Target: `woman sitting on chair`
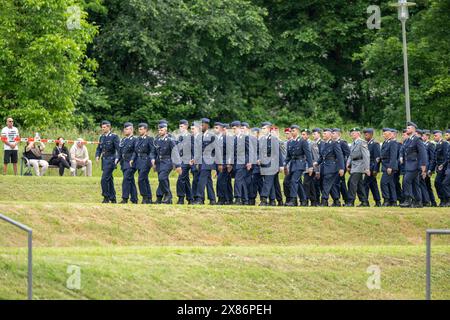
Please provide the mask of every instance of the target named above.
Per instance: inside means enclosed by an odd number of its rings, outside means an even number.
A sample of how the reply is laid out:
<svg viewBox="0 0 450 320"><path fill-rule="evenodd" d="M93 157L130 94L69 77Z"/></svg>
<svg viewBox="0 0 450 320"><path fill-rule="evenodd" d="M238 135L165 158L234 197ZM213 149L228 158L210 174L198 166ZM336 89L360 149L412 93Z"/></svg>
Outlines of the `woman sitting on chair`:
<svg viewBox="0 0 450 320"><path fill-rule="evenodd" d="M54 148L52 153L52 157L49 162L52 166L53 165L59 166L59 175L62 176L64 175L64 171L66 168L71 170L72 175L75 170L71 167L70 162L69 152L65 146L64 144L64 140L61 136L57 140L55 148Z"/></svg>

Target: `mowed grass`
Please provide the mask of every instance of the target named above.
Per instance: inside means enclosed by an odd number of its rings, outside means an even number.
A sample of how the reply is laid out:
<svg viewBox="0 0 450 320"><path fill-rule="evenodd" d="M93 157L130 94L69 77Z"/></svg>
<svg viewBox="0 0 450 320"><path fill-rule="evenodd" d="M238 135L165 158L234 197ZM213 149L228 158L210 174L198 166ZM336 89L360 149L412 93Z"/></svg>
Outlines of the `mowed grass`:
<svg viewBox="0 0 450 320"><path fill-rule="evenodd" d="M231 206L147 205L124 205L100 204L101 199L99 178L69 177L0 177L0 212L32 227L34 243L34 291L36 299L390 299L423 299L425 292L425 229L430 228L450 228L450 208L403 209L399 208L305 208ZM0 220L0 299L21 299L26 297L26 235ZM432 271L433 299L450 299L450 237L436 236L433 240ZM66 286L71 274L66 271L71 264L81 267L81 288L73 291ZM377 266L381 272L381 289L370 290L365 283L372 274L367 272L368 266ZM153 174L150 182L156 190L157 182ZM121 178L115 181L119 195ZM172 190L176 187L172 177Z"/></svg>

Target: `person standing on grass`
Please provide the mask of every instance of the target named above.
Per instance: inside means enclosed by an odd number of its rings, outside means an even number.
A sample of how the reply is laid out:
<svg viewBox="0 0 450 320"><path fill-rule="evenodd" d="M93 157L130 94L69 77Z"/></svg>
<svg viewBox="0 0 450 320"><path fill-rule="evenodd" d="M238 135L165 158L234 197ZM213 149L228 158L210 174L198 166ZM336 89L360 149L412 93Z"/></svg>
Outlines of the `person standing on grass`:
<svg viewBox="0 0 450 320"><path fill-rule="evenodd" d="M102 195L104 198L102 203L117 203L116 198L116 194L114 184L113 174L119 160L119 148L120 140L118 136L111 132L111 123L108 121L102 121L101 126L102 134L100 138L98 146L96 150L96 162L98 163L101 157L102 163L101 161L102 174L101 181Z"/></svg>
<svg viewBox="0 0 450 320"><path fill-rule="evenodd" d="M56 146L53 150L51 159L49 161L50 165L54 165L59 167L59 175L62 176L64 175L64 170L66 169L70 169L72 175L74 174L75 170L75 169L71 167L70 162L70 155L68 150L65 146L64 139L61 137L59 137L56 142Z"/></svg>
<svg viewBox="0 0 450 320"><path fill-rule="evenodd" d="M15 139L19 137L19 132L17 128L13 126L14 120L9 117L6 121L7 126L2 129L1 133L1 137L6 140L3 141L4 147L4 161L3 174L6 175L7 171L7 167L9 163L12 163L15 176L17 173L18 151L18 143Z"/></svg>

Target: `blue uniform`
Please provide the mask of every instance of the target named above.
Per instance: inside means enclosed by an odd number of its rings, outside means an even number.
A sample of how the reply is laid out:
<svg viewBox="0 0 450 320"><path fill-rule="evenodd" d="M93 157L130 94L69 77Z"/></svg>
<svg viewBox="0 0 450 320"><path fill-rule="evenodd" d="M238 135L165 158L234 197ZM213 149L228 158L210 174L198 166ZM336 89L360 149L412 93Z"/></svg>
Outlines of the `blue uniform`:
<svg viewBox="0 0 450 320"><path fill-rule="evenodd" d="M122 190L122 199L126 200L130 199L132 203L137 203L137 190L134 176L136 171L135 164L130 165L130 161L134 160L135 144L137 138L133 136L122 138L119 145L119 162L123 173Z"/></svg>
<svg viewBox="0 0 450 320"><path fill-rule="evenodd" d="M397 145L397 165L398 169L394 174L394 180L397 198L398 200L403 201L403 194L402 187L400 181L402 175L404 178L405 170L405 164L400 162L400 154L402 154L402 151L405 145L401 142L396 141Z"/></svg>
<svg viewBox="0 0 450 320"><path fill-rule="evenodd" d="M297 204L297 196L300 196L300 200L305 203L306 199L306 195L301 178L305 170L312 167L312 156L310 146L308 142L300 137L298 137L289 141L287 145L287 151L286 158L284 162L284 166L288 166L289 170L290 182L290 189L289 193L291 198L288 204Z"/></svg>
<svg viewBox="0 0 450 320"><path fill-rule="evenodd" d="M430 177L428 174L430 174L434 172L436 168L436 157L435 150L436 148L434 144L429 141L426 142L424 142L425 147L427 151L427 168L426 168L428 175L425 178L426 179L420 178L420 186L422 197L422 201L424 205L435 205L436 203L433 190L432 190Z"/></svg>
<svg viewBox="0 0 450 320"><path fill-rule="evenodd" d="M219 135L216 140L217 146L216 152L217 164L222 166L222 172L218 172L217 179L216 187L218 199L218 203L222 205L232 203L233 199L233 193L231 181L232 179L231 172L228 172L227 165L231 164L230 158L229 158L232 154L233 141L234 141L233 137L226 135Z"/></svg>
<svg viewBox="0 0 450 320"><path fill-rule="evenodd" d="M450 148L448 142L442 139L436 143L435 153L436 161L436 172L435 185L436 191L438 196L441 201L441 204L445 203L447 197L444 192L443 180L444 182L446 175L445 173L447 168L446 156L447 152ZM441 165L444 169L439 169Z"/></svg>
<svg viewBox="0 0 450 320"><path fill-rule="evenodd" d="M250 162L249 155L250 157L250 147L249 136L241 134L234 137L234 162L233 169L235 182L234 185L234 195L237 203L248 204L248 196L247 179L249 172L246 165Z"/></svg>
<svg viewBox="0 0 450 320"><path fill-rule="evenodd" d="M340 197L339 188L339 184L338 182L340 179L338 172L345 169L344 157L343 154L342 149L339 143L335 141L330 140L326 142L323 142L321 147L319 151L320 155L317 162L321 167L321 172L323 177L323 181L322 204L327 205L328 200L330 194L337 205Z"/></svg>
<svg viewBox="0 0 450 320"><path fill-rule="evenodd" d="M381 152L380 156L383 174L381 180L381 190L385 205L396 205L398 198L395 182L395 174L398 170L398 142L392 139L384 141L381 147ZM391 174L387 173L388 168L392 170Z"/></svg>
<svg viewBox="0 0 450 320"><path fill-rule="evenodd" d="M443 194L445 197L445 206L448 207L450 206L450 147L448 144L447 147L445 161L444 165L445 171L445 177L442 183L443 189Z"/></svg>
<svg viewBox="0 0 450 320"><path fill-rule="evenodd" d="M159 183L157 191L157 203L163 202L168 204L172 203L172 194L170 189L170 185L169 176L174 166L178 168L181 164L178 151L175 140L171 137L167 135L163 136L159 136L154 140L154 144L156 151L156 157L155 162L156 166L156 170L158 174L158 181ZM175 153L171 151L175 149Z"/></svg>
<svg viewBox="0 0 450 320"><path fill-rule="evenodd" d="M277 198L276 181L278 178L279 167L283 166L283 158L281 146L282 146L281 142L275 137L274 138L271 134L260 137L258 144L258 160L262 163L259 167L259 171L262 178L262 184L261 188L260 195L265 205L265 201L269 198L272 202ZM274 152L272 149L278 147L278 152Z"/></svg>
<svg viewBox="0 0 450 320"><path fill-rule="evenodd" d="M215 203L216 198L213 186L211 171L216 168L215 160L216 162L215 149L216 144L215 141L216 137L212 133L205 131L201 136L201 154L198 154L197 149L195 151L195 157L199 174L196 193L197 201L199 203L203 203L205 199L205 187L207 190L207 196L211 203Z"/></svg>
<svg viewBox="0 0 450 320"><path fill-rule="evenodd" d="M99 144L96 150L96 157L101 157L101 163L102 173L101 182L102 194L105 199L109 199L111 201L116 201L116 194L114 185L113 172L115 170L117 161L119 160L119 152L120 138L115 134L110 132L107 134L105 134L100 137Z"/></svg>
<svg viewBox="0 0 450 320"><path fill-rule="evenodd" d="M368 142L368 147L370 154L370 169L371 175L364 178L364 183L365 191L368 198L369 194L369 190L371 191L374 199L378 204L381 199L380 192L378 186L377 179L375 175L380 172L381 156L381 149L380 144L373 139Z"/></svg>
<svg viewBox="0 0 450 320"><path fill-rule="evenodd" d="M135 151L134 160L136 164L136 168L138 171L138 182L140 193L144 200L143 203L151 203L152 199L152 193L149 181L149 173L152 166L152 160L155 160L156 154L155 146L154 142L154 138L145 135L137 138L135 145Z"/></svg>
<svg viewBox="0 0 450 320"><path fill-rule="evenodd" d="M403 195L406 201L410 200L415 199L416 203L421 203L422 199L419 183L419 175L422 166L426 166L427 162L427 152L423 143L422 139L415 135L405 140L401 156L405 165L405 173L403 181Z"/></svg>
<svg viewBox="0 0 450 320"><path fill-rule="evenodd" d="M344 171L344 175L341 177L336 181L337 187L344 201L347 202L348 200L348 193L346 181L345 178L345 173ZM345 165L350 154L350 148L346 140L339 139L337 141L341 147L344 159L344 160Z"/></svg>
<svg viewBox="0 0 450 320"><path fill-rule="evenodd" d="M191 166L189 162L192 158L192 155L194 151L194 146L192 142L191 136L188 132L184 134L179 136L177 142L177 146L179 150L179 154L182 161L181 165L182 173L178 177L176 187L177 196L179 199L179 203L183 202L185 197L191 203L194 197L193 197L189 173L191 169ZM185 151L190 151L190 155L186 154L184 155Z"/></svg>

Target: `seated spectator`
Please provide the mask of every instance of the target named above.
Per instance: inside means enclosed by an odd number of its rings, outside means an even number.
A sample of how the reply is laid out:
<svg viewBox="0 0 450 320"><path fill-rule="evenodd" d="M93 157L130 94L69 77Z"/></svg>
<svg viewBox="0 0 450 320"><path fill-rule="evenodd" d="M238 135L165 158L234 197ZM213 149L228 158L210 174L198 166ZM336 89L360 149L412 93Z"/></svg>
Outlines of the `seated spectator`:
<svg viewBox="0 0 450 320"><path fill-rule="evenodd" d="M69 168L72 174L76 171L70 165L70 156L68 151L66 147L65 148L64 140L61 136L57 140L55 148L53 149L52 156L49 162L52 165L58 166L59 168L59 175L62 176L64 175L64 170Z"/></svg>
<svg viewBox="0 0 450 320"><path fill-rule="evenodd" d="M87 176L92 176L92 162L89 158L88 150L84 144L84 140L82 138L78 138L75 144L71 147L70 152L71 165L74 170L80 168L85 174L87 170ZM73 174L76 175L76 170Z"/></svg>
<svg viewBox="0 0 450 320"><path fill-rule="evenodd" d="M36 176L43 176L48 168L49 165L47 161L43 160L42 159L42 152L45 148L44 144L40 142L28 141L24 151L23 156L27 158L29 162L29 164L33 166ZM40 173L39 167L41 166L42 168Z"/></svg>

